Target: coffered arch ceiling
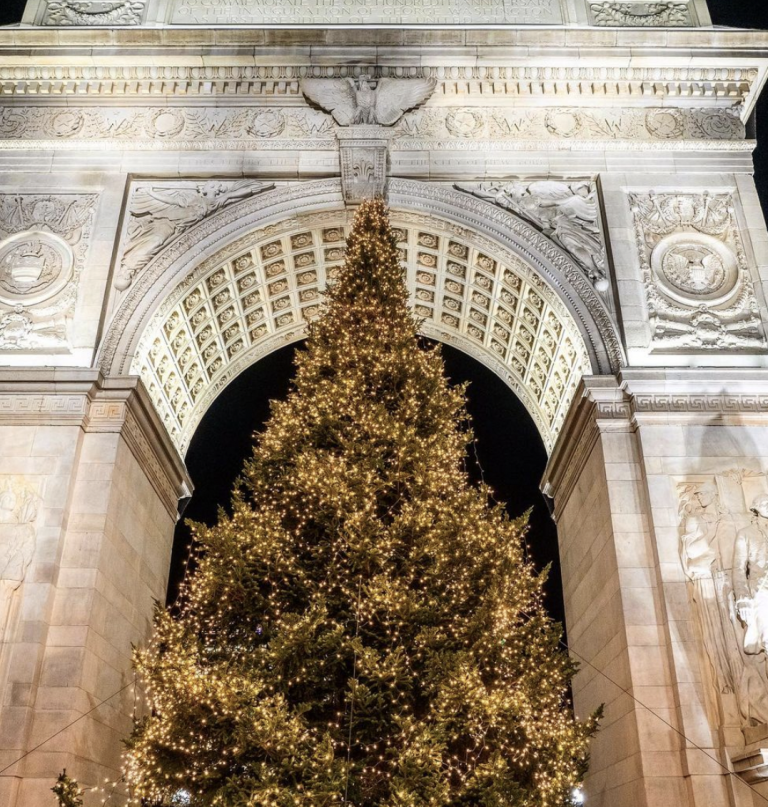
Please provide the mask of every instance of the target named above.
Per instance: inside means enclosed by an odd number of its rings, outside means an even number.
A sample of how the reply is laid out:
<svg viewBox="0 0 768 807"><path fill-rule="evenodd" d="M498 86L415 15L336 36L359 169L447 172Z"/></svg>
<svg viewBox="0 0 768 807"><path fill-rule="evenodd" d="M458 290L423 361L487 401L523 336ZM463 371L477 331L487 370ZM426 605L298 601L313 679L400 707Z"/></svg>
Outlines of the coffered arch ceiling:
<svg viewBox="0 0 768 807"><path fill-rule="evenodd" d="M284 216L228 239L183 273L170 272L163 282L159 266L154 270L163 293L148 291L158 304L143 312L126 310L131 297L124 301L106 338L101 358L102 370L140 375L175 445L183 456L202 416L222 389L236 376L270 351L304 337L306 324L321 311L323 287L335 277L344 259L344 241L352 216L341 204L326 201L324 209ZM439 211L440 199L423 198L419 205L411 183L392 181L390 191L391 215L421 333L466 351L498 374L517 394L535 421L547 450L551 450L582 375L603 371L612 360L602 342L595 347L592 332L598 330L590 316L586 324L556 281L561 277L549 264L547 278L535 243L529 244L528 254L466 224L484 204L448 189L442 200L447 210ZM571 287L566 290L578 304L580 298Z"/></svg>

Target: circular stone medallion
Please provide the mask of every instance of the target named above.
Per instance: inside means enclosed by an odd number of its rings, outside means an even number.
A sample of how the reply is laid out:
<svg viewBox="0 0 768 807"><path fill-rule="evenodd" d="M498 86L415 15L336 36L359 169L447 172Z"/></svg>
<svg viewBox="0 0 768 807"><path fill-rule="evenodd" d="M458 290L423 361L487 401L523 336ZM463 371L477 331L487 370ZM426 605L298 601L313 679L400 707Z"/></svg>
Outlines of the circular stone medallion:
<svg viewBox="0 0 768 807"><path fill-rule="evenodd" d="M0 301L10 305L22 303L29 305L38 303L53 296L62 290L71 278L74 265L74 257L70 248L61 238L49 233L38 231L26 231L12 236L0 243Z"/></svg>
<svg viewBox="0 0 768 807"><path fill-rule="evenodd" d="M738 268L735 254L726 244L710 236L699 233L676 233L665 238L656 246L651 256L651 266L658 282L664 292L673 299L686 304L706 303L710 305L722 304L730 298L736 289L738 278Z"/></svg>

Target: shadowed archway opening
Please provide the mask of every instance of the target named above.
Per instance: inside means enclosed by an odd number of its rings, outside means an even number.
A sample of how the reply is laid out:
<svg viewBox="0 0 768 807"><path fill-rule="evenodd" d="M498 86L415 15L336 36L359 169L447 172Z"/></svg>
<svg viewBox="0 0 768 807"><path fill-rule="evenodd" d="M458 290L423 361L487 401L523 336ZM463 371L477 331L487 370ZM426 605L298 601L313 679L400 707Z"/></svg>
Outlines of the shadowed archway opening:
<svg viewBox="0 0 768 807"><path fill-rule="evenodd" d="M468 403L476 438L477 462L470 451L468 470L476 482L483 476L498 501L507 503L509 513L514 517L532 508L528 545L537 568L552 566L546 589L549 612L560 622L564 622L563 599L556 531L544 497L538 489L548 456L540 435L528 411L500 377L477 360L451 346L442 345L447 375L453 383L469 382ZM228 507L232 486L251 450L253 432L261 431L270 414L269 401L286 396L293 373L293 356L303 343L299 342L274 351L245 370L222 391L201 420L191 441L186 457L186 465L197 489L176 529L167 601L174 602L186 568L191 534L186 520L215 523L218 506Z"/></svg>

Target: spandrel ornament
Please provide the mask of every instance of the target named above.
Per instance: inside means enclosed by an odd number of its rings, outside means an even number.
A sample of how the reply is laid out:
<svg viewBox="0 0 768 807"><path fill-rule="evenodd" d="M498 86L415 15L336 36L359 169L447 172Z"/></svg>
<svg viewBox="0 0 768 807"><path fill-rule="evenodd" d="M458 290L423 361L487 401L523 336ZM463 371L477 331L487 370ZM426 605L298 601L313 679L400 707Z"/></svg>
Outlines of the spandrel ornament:
<svg viewBox="0 0 768 807"><path fill-rule="evenodd" d="M136 275L143 270L156 255L175 238L202 220L235 203L275 187L273 183L256 182L251 180L227 181L211 181L192 183L188 182L139 184L133 188L128 207L128 215L123 236L122 253L114 284L117 291L125 291L131 286Z"/></svg>
<svg viewBox="0 0 768 807"><path fill-rule="evenodd" d="M596 185L589 181L566 182L550 180L539 180L534 182L520 181L489 182L473 184L458 184L456 188L514 213L533 225L569 254L584 271L596 290L607 297L610 287L607 271L606 251L600 225L600 209Z"/></svg>

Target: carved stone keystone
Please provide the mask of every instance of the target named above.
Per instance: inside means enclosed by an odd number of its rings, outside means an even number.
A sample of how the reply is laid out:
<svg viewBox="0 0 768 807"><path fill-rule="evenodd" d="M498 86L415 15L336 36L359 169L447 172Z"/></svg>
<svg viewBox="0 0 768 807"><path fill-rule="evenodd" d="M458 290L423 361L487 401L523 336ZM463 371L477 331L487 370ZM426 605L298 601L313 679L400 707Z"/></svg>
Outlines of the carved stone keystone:
<svg viewBox="0 0 768 807"><path fill-rule="evenodd" d="M385 191L387 175L388 147L393 133L388 127L374 125L358 125L349 127L337 127L336 131L339 141L342 188L346 204L356 204L368 199L384 195Z"/></svg>

